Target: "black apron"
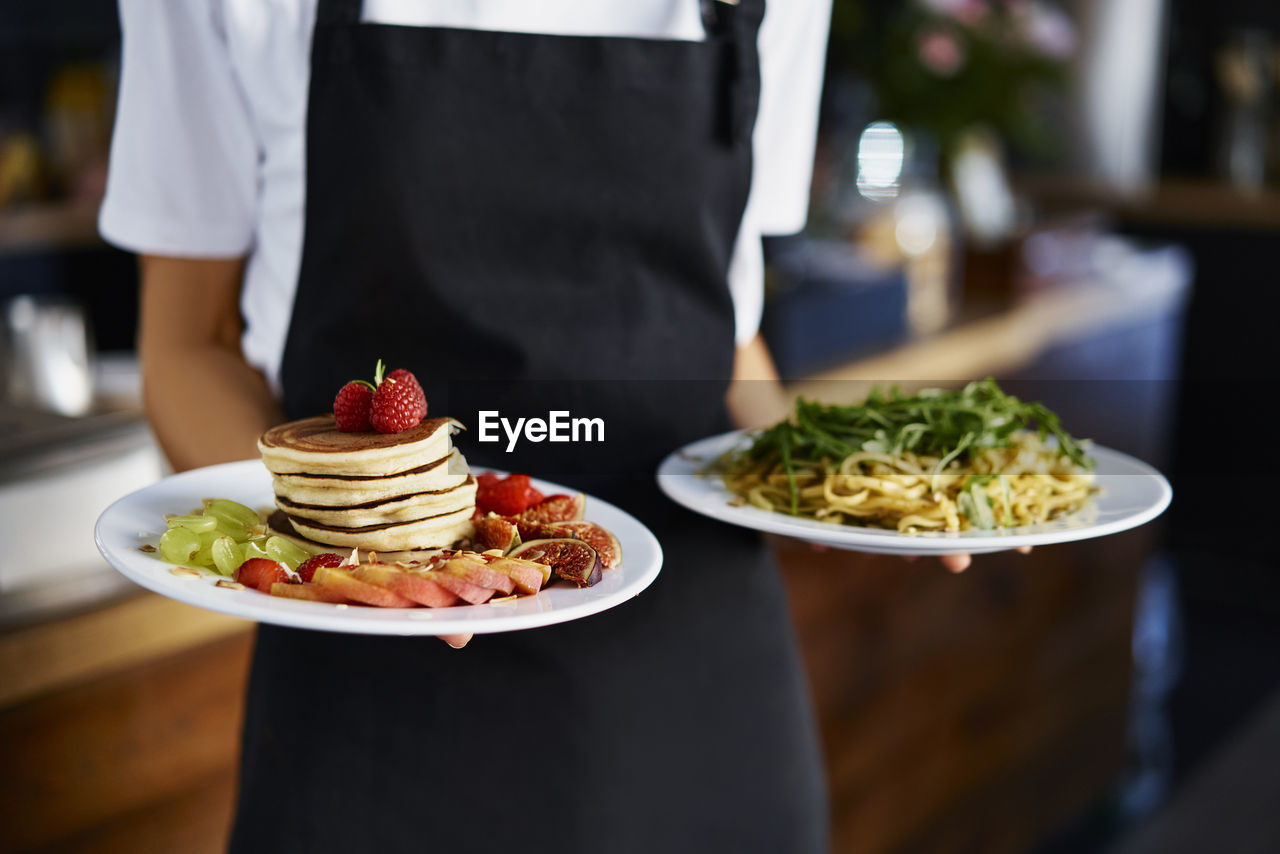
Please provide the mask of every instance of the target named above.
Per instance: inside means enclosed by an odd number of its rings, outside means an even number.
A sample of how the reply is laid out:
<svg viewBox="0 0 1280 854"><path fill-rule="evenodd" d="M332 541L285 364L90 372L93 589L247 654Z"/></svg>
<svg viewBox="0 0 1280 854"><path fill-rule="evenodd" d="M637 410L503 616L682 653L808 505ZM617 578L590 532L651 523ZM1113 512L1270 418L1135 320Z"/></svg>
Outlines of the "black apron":
<svg viewBox="0 0 1280 854"><path fill-rule="evenodd" d="M764 4L746 0L737 9L717 2L705 42L538 35L359 23L359 0L320 0L313 46L308 120L305 239L300 277L282 368L285 409L292 418L328 411L343 382L368 373L376 358L417 373L433 414L472 420L480 408L512 416L561 409L605 420L605 442L593 445L523 444L516 454L458 437L469 460L555 478L617 502L656 532L667 556L659 580L638 598L603 614L554 627L476 638L460 652L433 638L383 638L260 627L246 706L241 787L231 848L246 851L821 851L826 844L826 806L819 754L780 579L757 536L694 516L660 497L652 480L656 462L674 447L728 427L723 400L733 360L733 317L726 274L751 179L751 135L759 89L755 40Z"/></svg>

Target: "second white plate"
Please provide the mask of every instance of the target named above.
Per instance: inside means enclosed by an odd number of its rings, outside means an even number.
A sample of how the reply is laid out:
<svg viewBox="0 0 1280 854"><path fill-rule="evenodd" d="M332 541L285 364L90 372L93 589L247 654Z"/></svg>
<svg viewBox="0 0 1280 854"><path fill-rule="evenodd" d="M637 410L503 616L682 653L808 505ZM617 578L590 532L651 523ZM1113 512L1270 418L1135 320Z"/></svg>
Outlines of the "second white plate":
<svg viewBox="0 0 1280 854"><path fill-rule="evenodd" d="M695 442L669 455L659 466L657 477L660 488L671 499L693 511L718 520L764 532L802 539L834 548L872 553L905 555L976 554L1089 539L1128 530L1152 520L1168 507L1173 493L1167 481L1154 467L1119 452L1095 446L1089 450L1097 463L1096 473L1099 492L1084 509L1046 523L1007 529L907 534L887 529L845 525L791 516L750 506L732 506L732 496L718 477L701 473L720 454L751 441L749 431L735 431Z"/></svg>

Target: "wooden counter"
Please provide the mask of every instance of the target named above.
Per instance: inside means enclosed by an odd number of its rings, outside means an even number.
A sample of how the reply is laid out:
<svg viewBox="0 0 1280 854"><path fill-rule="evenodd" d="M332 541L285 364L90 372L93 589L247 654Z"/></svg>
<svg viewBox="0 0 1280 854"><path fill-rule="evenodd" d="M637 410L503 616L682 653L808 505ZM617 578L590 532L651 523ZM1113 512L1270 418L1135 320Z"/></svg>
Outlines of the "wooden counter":
<svg viewBox="0 0 1280 854"><path fill-rule="evenodd" d="M223 850L234 794L243 689L254 625L144 593L94 612L0 635L0 851L157 851L210 852Z"/></svg>

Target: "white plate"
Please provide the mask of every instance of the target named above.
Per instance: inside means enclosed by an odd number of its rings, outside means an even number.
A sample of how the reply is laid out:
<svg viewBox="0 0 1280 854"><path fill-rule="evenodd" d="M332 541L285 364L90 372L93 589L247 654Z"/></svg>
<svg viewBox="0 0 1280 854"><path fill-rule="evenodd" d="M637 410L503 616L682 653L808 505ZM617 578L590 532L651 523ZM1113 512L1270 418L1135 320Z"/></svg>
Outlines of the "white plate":
<svg viewBox="0 0 1280 854"><path fill-rule="evenodd" d="M1142 525L1158 516L1171 503L1172 491L1166 479L1152 467L1123 453L1095 446L1089 452L1097 462L1096 481L1101 490L1084 509L1047 523L992 531L982 530L905 534L886 529L846 525L795 517L750 506L731 506L732 495L719 478L699 473L717 456L750 440L748 431L736 431L695 442L668 456L657 469L658 484L668 497L691 510L722 521L768 533L794 537L841 549L881 554L934 555L963 552L973 554L996 552L1024 546L1039 546L1101 537Z"/></svg>
<svg viewBox="0 0 1280 854"><path fill-rule="evenodd" d="M657 539L642 523L612 504L587 496L586 517L616 534L622 547L623 565L605 571L602 580L590 588L579 589L562 583L507 603L441 608L388 609L353 605L345 606L272 597L253 590L231 590L214 586L218 576L211 572L199 578L175 576L170 571L173 567L156 554L140 552L139 546L156 543L165 528L164 513L186 513L206 497L230 498L252 507L271 507L273 499L270 476L260 461L250 460L202 468L170 477L116 501L99 517L94 534L99 551L117 570L139 585L178 601L219 612L271 624L328 631L391 635L428 635L505 632L545 626L586 617L622 604L648 587L660 572L663 555ZM532 483L546 495L577 491L536 479Z"/></svg>

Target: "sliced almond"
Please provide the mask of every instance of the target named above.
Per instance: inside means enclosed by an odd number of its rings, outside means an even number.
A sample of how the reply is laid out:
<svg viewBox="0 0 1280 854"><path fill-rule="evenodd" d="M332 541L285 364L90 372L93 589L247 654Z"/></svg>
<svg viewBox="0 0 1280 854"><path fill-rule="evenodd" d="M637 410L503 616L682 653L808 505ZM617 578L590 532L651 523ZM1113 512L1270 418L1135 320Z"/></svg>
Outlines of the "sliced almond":
<svg viewBox="0 0 1280 854"><path fill-rule="evenodd" d="M145 544L139 547L139 551L146 553L155 553L157 550L156 546L149 544Z"/></svg>
<svg viewBox="0 0 1280 854"><path fill-rule="evenodd" d="M188 567L180 566L175 566L170 569L170 573L175 576L182 577L200 577L201 573L197 570Z"/></svg>
<svg viewBox="0 0 1280 854"><path fill-rule="evenodd" d="M234 590L244 590L245 586L238 582L226 579L220 579L215 584L216 587Z"/></svg>
<svg viewBox="0 0 1280 854"><path fill-rule="evenodd" d="M513 606L518 598L519 597L513 594L506 596L490 599L489 604L494 606L505 607Z"/></svg>

